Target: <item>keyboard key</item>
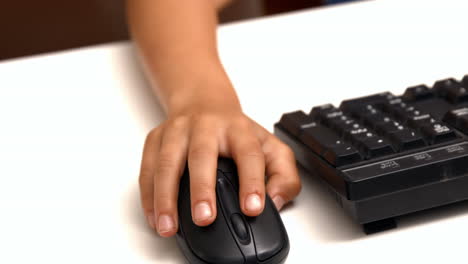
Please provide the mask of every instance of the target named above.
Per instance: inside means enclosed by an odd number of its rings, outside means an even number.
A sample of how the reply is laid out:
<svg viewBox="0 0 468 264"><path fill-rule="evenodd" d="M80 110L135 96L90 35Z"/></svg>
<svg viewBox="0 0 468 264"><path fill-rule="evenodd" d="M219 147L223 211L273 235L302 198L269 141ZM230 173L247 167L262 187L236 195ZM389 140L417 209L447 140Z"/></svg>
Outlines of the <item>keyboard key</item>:
<svg viewBox="0 0 468 264"><path fill-rule="evenodd" d="M388 92L383 92L385 93L381 93L364 97L357 98L349 100L346 100L342 102L339 108L344 111L347 112L351 112L356 108L362 108L363 105L377 105L389 100L393 99L395 96L392 94Z"/></svg>
<svg viewBox="0 0 468 264"><path fill-rule="evenodd" d="M430 114L426 112L421 111L414 107L408 107L407 109L406 116L401 120L404 120L405 123L409 123L415 120L422 120L426 119L430 121L431 117L432 118Z"/></svg>
<svg viewBox="0 0 468 264"><path fill-rule="evenodd" d="M374 132L373 134L368 128L360 126L362 127L359 128L350 130L345 132L345 138L353 142L357 142L366 138L374 136Z"/></svg>
<svg viewBox="0 0 468 264"><path fill-rule="evenodd" d="M419 120L424 119L430 117L429 113L422 111L414 106L410 105L404 102L400 102L397 100L392 101L394 102L390 102L384 105L383 106L384 109L389 113L398 121L403 124L414 121L415 120Z"/></svg>
<svg viewBox="0 0 468 264"><path fill-rule="evenodd" d="M403 151L421 147L424 147L426 144L422 137L416 132L412 130L408 129L403 129L398 131L397 131L389 135L390 139L395 146L397 147L398 151Z"/></svg>
<svg viewBox="0 0 468 264"><path fill-rule="evenodd" d="M366 127L361 127L361 128L348 131L345 137L353 143L364 155L366 159L369 159L386 155L394 153L394 151L390 144L383 138L378 136Z"/></svg>
<svg viewBox="0 0 468 264"><path fill-rule="evenodd" d="M401 103L403 104L396 105L392 110L393 115L399 120L404 123L406 123L409 117L416 115L420 115L421 113L420 111L415 109L415 107L411 106L409 106L405 103Z"/></svg>
<svg viewBox="0 0 468 264"><path fill-rule="evenodd" d="M327 104L321 106L315 107L311 110L310 115L311 116L315 119L321 120L324 121L328 119L331 119L341 117L343 114L343 112L335 107L331 104Z"/></svg>
<svg viewBox="0 0 468 264"><path fill-rule="evenodd" d="M448 79L447 79L439 81L435 83L434 88L439 95L439 96L444 97L450 102L453 104L464 102L468 101L468 84L463 83L456 80L452 78Z"/></svg>
<svg viewBox="0 0 468 264"><path fill-rule="evenodd" d="M457 136L454 130L440 123L434 123L429 125L422 127L421 131L430 144L435 144L457 139Z"/></svg>
<svg viewBox="0 0 468 264"><path fill-rule="evenodd" d="M398 131L401 130L405 129L405 127L398 122L395 121L389 118L385 118L383 122L376 124L376 129L378 133L384 135L388 135Z"/></svg>
<svg viewBox="0 0 468 264"><path fill-rule="evenodd" d="M424 126L426 126L436 122L434 118L429 114L420 114L422 115L418 115L410 117L409 117L407 121L408 125L414 128L418 129Z"/></svg>
<svg viewBox="0 0 468 264"><path fill-rule="evenodd" d="M458 108L460 109L455 109L450 111L444 116L443 121L456 128L463 132L463 133L468 134L468 108Z"/></svg>
<svg viewBox="0 0 468 264"><path fill-rule="evenodd" d="M364 105L360 107L356 107L352 110L351 114L362 122L368 125L368 124L372 126L376 123L380 122L385 116L382 112L373 105L369 104L368 105Z"/></svg>
<svg viewBox="0 0 468 264"><path fill-rule="evenodd" d="M395 98L387 101L383 103L379 106L382 111L391 115L399 119L403 118L408 110L406 109L409 107L407 103L403 102L402 98L398 97Z"/></svg>
<svg viewBox="0 0 468 264"><path fill-rule="evenodd" d="M302 135L301 133L300 139L304 144L310 148L316 153L320 155L324 153L328 148L332 148L336 145L343 144L343 140L331 129L320 124L316 124L316 125L308 127L304 129Z"/></svg>
<svg viewBox="0 0 468 264"><path fill-rule="evenodd" d="M358 140L357 144L360 149L365 155L366 159L369 159L378 157L395 153L395 152L391 145L384 139L380 137L376 136L369 136L371 137L362 138L359 142Z"/></svg>
<svg viewBox="0 0 468 264"><path fill-rule="evenodd" d="M436 82L435 83L433 87L433 88L439 95L444 97L449 89L456 88L461 86L460 82L459 82L453 78L447 78L449 79L440 80Z"/></svg>
<svg viewBox="0 0 468 264"><path fill-rule="evenodd" d="M463 108L454 109L446 113L443 119L443 121L451 125L452 126L456 127L460 124L457 124L457 121L459 121L461 116L467 116L468 114L468 109L467 107L463 107Z"/></svg>
<svg viewBox="0 0 468 264"><path fill-rule="evenodd" d="M365 125L369 126L370 128L375 129L377 128L379 124L387 122L385 121L391 119L387 115L380 112L377 112L377 113L364 116L364 121Z"/></svg>
<svg viewBox="0 0 468 264"><path fill-rule="evenodd" d="M342 166L351 164L362 160L362 158L358 151L352 146L346 143L342 143L344 144L338 144L331 147L327 149L323 156L330 163L335 166Z"/></svg>
<svg viewBox="0 0 468 264"><path fill-rule="evenodd" d="M468 74L466 75L465 75L462 81L463 86L466 87L468 86Z"/></svg>
<svg viewBox="0 0 468 264"><path fill-rule="evenodd" d="M302 111L297 111L291 113L283 114L280 121L281 126L294 136L299 137L303 129L309 126L315 125L316 123L311 116L307 115Z"/></svg>
<svg viewBox="0 0 468 264"><path fill-rule="evenodd" d="M468 101L468 85L466 86L461 86L456 88L452 88L448 89L446 96L447 100L454 104Z"/></svg>
<svg viewBox="0 0 468 264"><path fill-rule="evenodd" d="M375 114L377 110L373 104L361 104L361 105L353 107L350 112L353 115L360 118L360 119L364 116L370 114Z"/></svg>
<svg viewBox="0 0 468 264"><path fill-rule="evenodd" d="M336 131L341 136L343 136L347 130L348 131L359 128L362 126L360 124L356 122L357 121L344 115L339 118L329 119L328 119L325 125L328 126Z"/></svg>
<svg viewBox="0 0 468 264"><path fill-rule="evenodd" d="M464 102L468 101L468 81L467 83L468 78L463 80L461 83L456 80L451 78L449 79L442 80L435 83L434 88L440 96L444 97L453 104Z"/></svg>
<svg viewBox="0 0 468 264"><path fill-rule="evenodd" d="M426 99L431 98L434 96L433 92L425 85L417 85L419 86L415 86L407 88L403 96L404 101L412 102Z"/></svg>

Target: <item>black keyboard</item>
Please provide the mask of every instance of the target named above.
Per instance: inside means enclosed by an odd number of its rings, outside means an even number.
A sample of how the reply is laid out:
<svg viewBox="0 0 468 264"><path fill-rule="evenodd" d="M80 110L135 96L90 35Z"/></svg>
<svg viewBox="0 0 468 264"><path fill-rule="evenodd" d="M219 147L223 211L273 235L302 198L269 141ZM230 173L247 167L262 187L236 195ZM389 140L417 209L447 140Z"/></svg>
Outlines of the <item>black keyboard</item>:
<svg viewBox="0 0 468 264"><path fill-rule="evenodd" d="M402 96L397 96L387 92L344 101L337 107L329 104L315 107L307 114L301 111L284 114L279 122L275 124L275 134L292 148L299 163L309 171L318 175L333 192L341 206L360 224L362 224L366 233L372 233L396 227L395 217L468 199L468 74L461 81L451 78L438 81L431 87L420 85L408 88Z"/></svg>

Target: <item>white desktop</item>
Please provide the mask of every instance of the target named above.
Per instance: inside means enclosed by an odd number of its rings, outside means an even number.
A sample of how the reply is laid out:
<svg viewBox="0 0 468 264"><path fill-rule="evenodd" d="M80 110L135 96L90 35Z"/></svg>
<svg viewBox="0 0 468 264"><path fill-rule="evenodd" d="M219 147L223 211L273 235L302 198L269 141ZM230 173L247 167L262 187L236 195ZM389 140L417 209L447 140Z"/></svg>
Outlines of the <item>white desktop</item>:
<svg viewBox="0 0 468 264"><path fill-rule="evenodd" d="M137 180L144 138L149 130L164 120L164 114L145 79L131 43L123 42L0 62L0 263L185 263L174 239L162 239L146 225L140 206ZM283 113L301 109L307 112L314 106L331 102L337 105L342 100L384 91L401 94L406 87L422 83L432 84L435 80L450 77L459 78L468 73L468 4L464 1L447 0L443 1L378 0L355 3L224 25L219 28L219 49L224 64L237 90L245 112L270 131ZM396 229L368 236L346 214L313 176L302 171L303 190L294 203L283 210L281 214L289 235L291 247L287 263L467 263L466 246L468 239L468 203L462 203L400 218Z"/></svg>

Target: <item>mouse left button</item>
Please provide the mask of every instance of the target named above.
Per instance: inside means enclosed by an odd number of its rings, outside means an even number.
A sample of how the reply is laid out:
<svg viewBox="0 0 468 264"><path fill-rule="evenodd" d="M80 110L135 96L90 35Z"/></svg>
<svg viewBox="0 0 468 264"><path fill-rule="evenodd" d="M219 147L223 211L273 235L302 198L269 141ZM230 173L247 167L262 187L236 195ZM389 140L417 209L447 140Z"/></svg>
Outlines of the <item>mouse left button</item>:
<svg viewBox="0 0 468 264"><path fill-rule="evenodd" d="M203 263L231 264L244 263L245 261L244 257L237 245L233 237L223 216L221 206L217 203L218 215L213 223L209 226L201 227L194 224L192 220L190 197L190 183L188 175L184 174L181 180L179 199L178 205L179 213L179 220L180 226L178 243L182 243L181 248L189 261L194 264Z"/></svg>

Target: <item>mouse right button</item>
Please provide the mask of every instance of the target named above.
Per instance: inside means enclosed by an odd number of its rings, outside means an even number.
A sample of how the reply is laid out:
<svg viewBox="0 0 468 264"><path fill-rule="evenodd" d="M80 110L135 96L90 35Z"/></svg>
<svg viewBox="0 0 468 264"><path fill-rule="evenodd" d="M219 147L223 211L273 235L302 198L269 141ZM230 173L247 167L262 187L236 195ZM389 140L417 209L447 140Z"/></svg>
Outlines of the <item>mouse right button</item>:
<svg viewBox="0 0 468 264"><path fill-rule="evenodd" d="M251 228L254 242L257 254L257 258L261 261L264 261L270 258L289 253L289 243L286 231L281 219L270 198L267 197L264 210L261 215L254 217L249 217L248 222Z"/></svg>

